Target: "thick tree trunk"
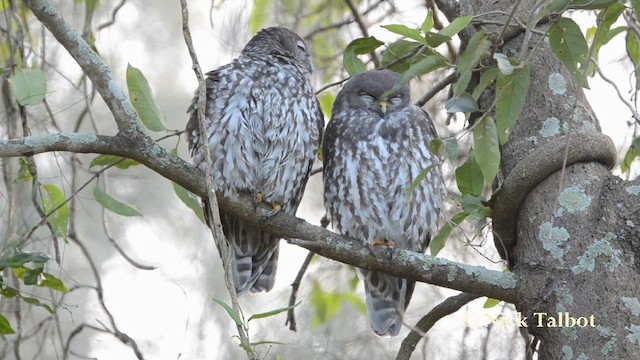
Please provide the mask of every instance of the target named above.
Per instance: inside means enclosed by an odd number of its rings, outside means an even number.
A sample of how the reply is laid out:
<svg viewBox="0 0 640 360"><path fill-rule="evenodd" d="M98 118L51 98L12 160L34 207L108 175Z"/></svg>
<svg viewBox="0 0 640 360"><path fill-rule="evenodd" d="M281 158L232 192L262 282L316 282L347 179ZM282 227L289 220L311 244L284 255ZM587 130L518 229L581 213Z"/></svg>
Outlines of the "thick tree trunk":
<svg viewBox="0 0 640 360"><path fill-rule="evenodd" d="M534 177L545 171L551 174L531 188L514 186L498 198L494 221L494 230L498 249L504 242L509 254L510 266L518 279L518 298L515 304L530 332L541 340L539 359L640 359L640 266L637 259L640 254L640 181L627 182L611 175L607 164L615 154L611 144L597 135L599 124L580 89L553 54L547 42L542 41L536 49L531 49L541 38L535 34L527 47L534 52L531 62L531 86L523 113L502 152L501 178L509 185ZM489 2L461 2L462 15L486 13L499 10L508 12L513 6L513 1L502 0ZM524 35L512 33L499 52L510 54L519 54ZM502 211L519 194L525 199L507 214ZM526 23L529 5L522 5L515 15ZM495 37L502 28L494 27L480 29ZM499 14L487 20L505 22L508 16ZM563 171L562 164L567 146L569 162ZM487 109L494 99L486 98L481 105Z"/></svg>

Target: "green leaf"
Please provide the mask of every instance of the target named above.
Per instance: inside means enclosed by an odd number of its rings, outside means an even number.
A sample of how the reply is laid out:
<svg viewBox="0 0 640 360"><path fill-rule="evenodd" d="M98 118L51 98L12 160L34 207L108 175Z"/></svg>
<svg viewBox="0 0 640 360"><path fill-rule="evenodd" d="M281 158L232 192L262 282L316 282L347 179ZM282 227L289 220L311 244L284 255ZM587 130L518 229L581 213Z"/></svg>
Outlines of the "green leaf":
<svg viewBox="0 0 640 360"><path fill-rule="evenodd" d="M448 238L453 229L453 226L458 226L469 214L462 212L453 216L450 222L445 223L442 227L439 233L431 240L430 244L430 252L432 256L436 256L442 249L445 245Z"/></svg>
<svg viewBox="0 0 640 360"><path fill-rule="evenodd" d="M192 210L201 222L205 223L202 207L196 196L192 193L176 183L172 182L172 186L176 195L186 206Z"/></svg>
<svg viewBox="0 0 640 360"><path fill-rule="evenodd" d="M19 295L19 291L16 289L11 287L5 286L3 286L0 290L0 295L1 295L9 299L13 298Z"/></svg>
<svg viewBox="0 0 640 360"><path fill-rule="evenodd" d="M241 319L239 314L223 301L218 299L213 298L211 299L225 309L228 314L232 319L238 327L243 327L244 329L244 325Z"/></svg>
<svg viewBox="0 0 640 360"><path fill-rule="evenodd" d="M43 287L47 287L60 292L65 293L68 291L62 280L61 280L50 274L46 273L42 273L43 278L44 278L38 285L38 286Z"/></svg>
<svg viewBox="0 0 640 360"><path fill-rule="evenodd" d="M502 300L491 298L487 298L487 299L484 305L483 304L483 308L488 309L494 307L500 303L501 301Z"/></svg>
<svg viewBox="0 0 640 360"><path fill-rule="evenodd" d="M426 40L422 35L421 31L417 29L411 29L404 25L398 24L394 24L390 25L383 25L382 27L389 31L414 40L422 44L426 44Z"/></svg>
<svg viewBox="0 0 640 360"><path fill-rule="evenodd" d="M421 27L423 33L426 34L430 32L434 25L433 11L430 9L428 9L428 13Z"/></svg>
<svg viewBox="0 0 640 360"><path fill-rule="evenodd" d="M53 310L49 305L41 303L38 299L29 297L21 296L21 299L27 304L41 307L48 311L48 312L53 314Z"/></svg>
<svg viewBox="0 0 640 360"><path fill-rule="evenodd" d="M402 73L408 70L411 64L415 63L425 58L430 55L438 54L421 43L405 40L399 40L387 46L389 47L382 53L381 65L387 67L394 72ZM399 58L403 58L403 61L395 63ZM408 54L414 54L411 56ZM405 59L404 58L410 56Z"/></svg>
<svg viewBox="0 0 640 360"><path fill-rule="evenodd" d="M250 19L250 27L252 34L257 32L264 27L265 23L269 19L271 11L271 0L254 0L254 8L251 14Z"/></svg>
<svg viewBox="0 0 640 360"><path fill-rule="evenodd" d="M126 76L127 80L127 85L131 101L143 124L151 131L161 131L165 130L164 121L163 116L153 97L153 94L148 82L140 70L128 64Z"/></svg>
<svg viewBox="0 0 640 360"><path fill-rule="evenodd" d="M20 156L19 160L20 168L18 176L18 180L23 181L30 183L32 182L33 178L33 176L29 168L26 158Z"/></svg>
<svg viewBox="0 0 640 360"><path fill-rule="evenodd" d="M49 259L48 257L40 253L15 253L7 258L1 259L0 262L0 268L13 267L18 267L30 262L39 263L46 263Z"/></svg>
<svg viewBox="0 0 640 360"><path fill-rule="evenodd" d="M552 26L549 32L549 39L551 47L558 58L571 74L574 80L579 86L584 79L582 73L587 63L588 47L587 43L578 25L571 19L562 17ZM585 80L584 87L588 87Z"/></svg>
<svg viewBox="0 0 640 360"><path fill-rule="evenodd" d="M409 188L406 194L406 198L407 206L408 206L412 199L413 193L415 190L426 177L427 175L433 167L433 165L431 165L421 171L418 176L414 179Z"/></svg>
<svg viewBox="0 0 640 360"><path fill-rule="evenodd" d="M439 46L444 43L451 40L451 37L443 35L439 33L434 33L430 32L425 35L425 39L427 44L432 47L434 48Z"/></svg>
<svg viewBox="0 0 640 360"><path fill-rule="evenodd" d="M512 74L507 76L500 74L497 79L496 94L497 101L496 106L496 114L497 128L500 144L504 144L508 139L511 130L515 125L523 110L530 85L531 70L529 66L525 66L524 68L516 69Z"/></svg>
<svg viewBox="0 0 640 360"><path fill-rule="evenodd" d="M474 89L472 93L472 97L476 102L481 95L488 86L494 82L498 75L500 69L494 68L490 68L483 72L482 73L478 85Z"/></svg>
<svg viewBox="0 0 640 360"><path fill-rule="evenodd" d="M8 79L15 93L18 103L23 106L32 105L36 105L42 102L46 94L46 74L42 71L38 69L21 69L14 75Z"/></svg>
<svg viewBox="0 0 640 360"><path fill-rule="evenodd" d="M600 11L597 16L600 24L600 31L595 32L596 36L593 40L592 46L594 47L594 56L597 57L602 46L604 45L618 33L619 33L626 28L621 26L622 30L611 30L611 26L615 23L626 8L626 6L620 3L616 3Z"/></svg>
<svg viewBox="0 0 640 360"><path fill-rule="evenodd" d="M289 311L290 310L298 306L301 302L299 302L295 304L294 305L285 307L262 313L255 314L250 317L247 321L248 322L252 320L253 319L257 319L269 317L274 316L283 312Z"/></svg>
<svg viewBox="0 0 640 360"><path fill-rule="evenodd" d="M310 297L310 302L315 311L312 321L312 327L317 327L330 320L337 314L341 307L342 303L341 297L338 293L330 292L324 292L317 281L314 281Z"/></svg>
<svg viewBox="0 0 640 360"><path fill-rule="evenodd" d="M448 63L446 59L440 55L431 55L415 63L412 63L407 71L401 74L401 76L395 83L393 88L386 93L392 93L396 91L404 86L409 83L410 80L414 78L425 74L433 71L440 68L447 66Z"/></svg>
<svg viewBox="0 0 640 360"><path fill-rule="evenodd" d="M475 159L482 172L486 184L490 187L498 172L501 158L500 154L499 143L496 125L492 117L487 116L476 121L480 122L474 127L473 134L474 142L473 146Z"/></svg>
<svg viewBox="0 0 640 360"><path fill-rule="evenodd" d="M138 210L115 199L96 186L93 190L93 194L96 201L105 208L115 213L120 215L129 217L136 216L142 216L143 214Z"/></svg>
<svg viewBox="0 0 640 360"><path fill-rule="evenodd" d="M464 212L469 214L470 216L481 219L491 216L492 213L492 209L484 205L480 196L476 196L469 194L463 194L459 199L458 197L458 202L461 206Z"/></svg>
<svg viewBox="0 0 640 360"><path fill-rule="evenodd" d="M44 199L43 200L44 213L49 214L48 220L54 228L57 236L65 237L67 233L68 217L68 207L65 202L66 200L61 190L53 184L45 184L44 187L49 197ZM55 209L60 206L60 208L51 213Z"/></svg>
<svg viewBox="0 0 640 360"><path fill-rule="evenodd" d="M465 163L455 170L457 186L459 190L462 194L470 194L476 196L481 196L483 189L483 174L472 153L470 154Z"/></svg>
<svg viewBox="0 0 640 360"><path fill-rule="evenodd" d="M640 137L634 139L632 145L629 149L622 164L621 165L621 170L624 174L625 173L629 171L632 163L635 159L637 157L640 155Z"/></svg>
<svg viewBox="0 0 640 360"><path fill-rule="evenodd" d="M352 304L362 315L366 315L367 313L367 308L366 304L362 299L361 297L353 293L342 293L344 300Z"/></svg>
<svg viewBox="0 0 640 360"><path fill-rule="evenodd" d="M97 166L107 166L115 164L115 167L122 169L127 169L132 166L137 166L141 164L134 160L129 159L118 156L112 155L99 155L90 162L90 168Z"/></svg>
<svg viewBox="0 0 640 360"><path fill-rule="evenodd" d="M466 16L460 17L455 19L447 26L438 32L441 35L451 37L457 34L462 30L468 25L469 25L472 19L472 16Z"/></svg>
<svg viewBox="0 0 640 360"><path fill-rule="evenodd" d="M456 112L469 113L480 111L477 102L473 98L473 97L466 92L463 92L462 94L456 97L449 99L445 104L445 108L448 113L458 113Z"/></svg>
<svg viewBox="0 0 640 360"><path fill-rule="evenodd" d="M483 58L490 55L490 49L492 44L484 32L478 32L470 39L469 43L463 52L458 58L457 71L459 75L457 82L453 86L453 91L455 96L459 96L465 92L471 79L472 73L475 68Z"/></svg>
<svg viewBox="0 0 640 360"><path fill-rule="evenodd" d="M366 38L362 38L354 40L347 45L343 57L343 66L351 77L359 73L366 71L366 65L357 56L372 52L385 43L378 40L374 37L370 37Z"/></svg>
<svg viewBox="0 0 640 360"><path fill-rule="evenodd" d="M635 87L636 89L640 88L640 42L636 34L632 31L627 31L626 40L626 46L627 54L631 60L634 66L634 70L636 82Z"/></svg>
<svg viewBox="0 0 640 360"><path fill-rule="evenodd" d="M319 101L323 112L326 118L330 120L332 112L332 107L335 100L336 95L334 93L324 92L319 97Z"/></svg>
<svg viewBox="0 0 640 360"><path fill-rule="evenodd" d="M8 320L2 315L0 315L0 334L4 335L15 334L15 332L11 326Z"/></svg>
<svg viewBox="0 0 640 360"><path fill-rule="evenodd" d="M603 9L612 5L616 3L619 0L573 0L569 7L570 9L583 10L592 10Z"/></svg>

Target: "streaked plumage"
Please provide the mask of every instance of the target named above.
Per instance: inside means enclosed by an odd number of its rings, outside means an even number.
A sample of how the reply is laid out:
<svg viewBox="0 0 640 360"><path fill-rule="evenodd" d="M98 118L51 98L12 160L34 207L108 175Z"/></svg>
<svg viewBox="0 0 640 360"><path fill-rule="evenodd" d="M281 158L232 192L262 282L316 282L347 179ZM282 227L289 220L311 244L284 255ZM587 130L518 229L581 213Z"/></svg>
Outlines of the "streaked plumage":
<svg viewBox="0 0 640 360"><path fill-rule="evenodd" d="M321 109L308 77L312 70L308 49L302 38L290 30L280 27L262 29L249 41L237 59L207 74L206 124L209 137L207 144L213 160L213 182L217 191L229 196L243 192L254 196L261 194L267 203L280 205L287 214L295 214L302 197L307 180L319 146L324 120ZM223 229L232 247L234 277L237 293L268 291L273 287L278 256L278 238L220 210ZM204 170L206 166L204 155L199 146L200 140L197 118L197 98L189 109L190 117L186 130L194 164Z"/></svg>
<svg viewBox="0 0 640 360"><path fill-rule="evenodd" d="M437 137L432 121L423 110L410 104L409 86L405 86L394 94L386 95L400 75L388 70L375 70L357 75L348 81L338 94L333 107L332 118L326 129L323 148L325 205L332 219L333 227L347 237L362 241L365 245L373 246L375 242L394 242L396 247L422 253L426 251L430 238L437 230L437 223L443 187L438 158L429 152L429 142ZM359 269L364 282L370 324L375 334L395 336L399 333L402 323L402 318L416 283L377 272ZM407 193L413 181L425 167L434 166L413 193L411 200L407 203Z"/></svg>

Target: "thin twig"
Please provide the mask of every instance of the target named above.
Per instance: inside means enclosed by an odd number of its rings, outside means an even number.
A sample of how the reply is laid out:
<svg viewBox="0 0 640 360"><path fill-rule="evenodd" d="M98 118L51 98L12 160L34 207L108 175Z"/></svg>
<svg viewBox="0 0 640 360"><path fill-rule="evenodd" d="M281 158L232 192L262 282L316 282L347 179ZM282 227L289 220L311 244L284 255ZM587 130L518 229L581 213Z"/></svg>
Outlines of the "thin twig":
<svg viewBox="0 0 640 360"><path fill-rule="evenodd" d="M433 325L442 318L457 311L466 304L480 297L480 295L465 293L462 293L448 298L435 307L418 322L407 336L402 342L401 346L395 360L408 360L419 342Z"/></svg>
<svg viewBox="0 0 640 360"><path fill-rule="evenodd" d="M206 166L206 179L208 194L208 202L209 206L204 208L209 211L208 222L215 242L220 252L225 274L225 283L230 296L233 310L242 317L242 311L239 304L233 277L233 272L231 266L231 250L222 228L217 199L213 182L213 163L210 151L206 145L207 141L202 141L200 146L204 147L200 150L205 154ZM189 15L186 0L180 0L182 12L182 26L183 34L192 62L192 66L198 81L198 105L197 112L200 137L203 139L208 139L208 132L205 123L206 95L206 83L194 49L189 27ZM257 359L257 355L251 351L252 347L249 339L249 335L241 324L236 324L241 343L247 355L250 360Z"/></svg>
<svg viewBox="0 0 640 360"><path fill-rule="evenodd" d="M341 27L352 23L357 20L353 17L339 22L318 28L305 35L304 38L306 41L310 39L319 33L333 29L336 29ZM368 14L372 11L378 8L378 6L387 0L379 0L373 4L361 14L367 16Z"/></svg>
<svg viewBox="0 0 640 360"><path fill-rule="evenodd" d="M448 75L434 87L429 91L422 96L419 100L415 102L415 106L422 107L432 98L439 92L452 83L457 79L457 73L454 72Z"/></svg>
<svg viewBox="0 0 640 360"><path fill-rule="evenodd" d="M100 24L97 28L98 32L99 31L114 24L115 24L116 19L115 21L116 16L119 11L125 4L127 0L122 0L117 4L112 11L110 20L104 23Z"/></svg>
<svg viewBox="0 0 640 360"><path fill-rule="evenodd" d="M604 75L596 59L591 57L590 61L594 66L597 72L602 79L609 84L612 85L615 90L618 97L631 112L634 119L640 124L640 116L631 103L626 100L620 91L616 83Z"/></svg>
<svg viewBox="0 0 640 360"><path fill-rule="evenodd" d="M368 27L367 26L359 13L357 8L354 4L352 0L345 0L345 2L351 11L360 30L362 34L365 38L369 37ZM374 50L370 54L372 60L376 69L380 67L380 60Z"/></svg>
<svg viewBox="0 0 640 360"><path fill-rule="evenodd" d="M297 293L301 283L303 277L311 261L315 254L309 251L303 263L300 268L296 277L294 281L291 285L292 288L291 293L289 300L288 306L291 307L288 311L286 320L285 325L289 325L289 329L292 331L297 331L294 308L292 307L296 304Z"/></svg>
<svg viewBox="0 0 640 360"><path fill-rule="evenodd" d="M111 329L106 329L102 330L112 334L122 342L132 348L133 352L139 360L144 360L144 357L135 340L133 339L125 333L119 330L114 317L104 302L104 295L100 276L96 266L85 245L74 233L70 233L67 237L76 244L81 251L88 262L96 283L95 290L97 294L98 300L101 307L107 316ZM69 351L70 342L73 337L82 330L82 326L74 330L68 339L64 349L64 358L66 358ZM88 326L92 328L99 329L89 325Z"/></svg>

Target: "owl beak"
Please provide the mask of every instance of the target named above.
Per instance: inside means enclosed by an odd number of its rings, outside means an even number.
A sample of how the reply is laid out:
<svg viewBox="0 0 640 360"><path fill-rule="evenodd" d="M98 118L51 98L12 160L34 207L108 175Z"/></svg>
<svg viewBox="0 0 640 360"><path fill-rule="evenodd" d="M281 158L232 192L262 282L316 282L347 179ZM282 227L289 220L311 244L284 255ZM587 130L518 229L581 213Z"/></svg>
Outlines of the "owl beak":
<svg viewBox="0 0 640 360"><path fill-rule="evenodd" d="M381 110L383 115L386 115L387 110L388 106L388 102L385 100L383 100L379 102L379 106Z"/></svg>

